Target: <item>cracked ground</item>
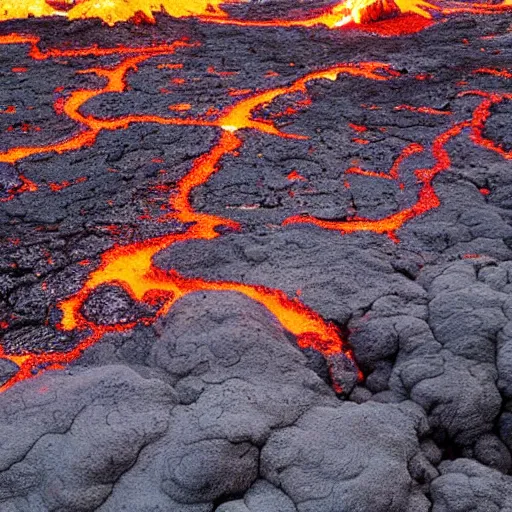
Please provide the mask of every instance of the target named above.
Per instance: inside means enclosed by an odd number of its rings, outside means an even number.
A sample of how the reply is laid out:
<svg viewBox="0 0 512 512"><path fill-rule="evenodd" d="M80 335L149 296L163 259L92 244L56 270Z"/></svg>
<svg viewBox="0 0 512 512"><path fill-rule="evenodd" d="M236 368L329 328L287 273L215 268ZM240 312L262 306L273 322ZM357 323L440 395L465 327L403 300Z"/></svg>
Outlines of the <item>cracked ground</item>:
<svg viewBox="0 0 512 512"><path fill-rule="evenodd" d="M127 22L109 28L96 20L30 19L0 23L0 510L7 512L507 512L512 504L512 12L493 15L459 14L412 34L388 38L352 27L342 29L229 25L157 16L157 24ZM232 17L269 19L286 16L295 3L284 0L229 7Z"/></svg>

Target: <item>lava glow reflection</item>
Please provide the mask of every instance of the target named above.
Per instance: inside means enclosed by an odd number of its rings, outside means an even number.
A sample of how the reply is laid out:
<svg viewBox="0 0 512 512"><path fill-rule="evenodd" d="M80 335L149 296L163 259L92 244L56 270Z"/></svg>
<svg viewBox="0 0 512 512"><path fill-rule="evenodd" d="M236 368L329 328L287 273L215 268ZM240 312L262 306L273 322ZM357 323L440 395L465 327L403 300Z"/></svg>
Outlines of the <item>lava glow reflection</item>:
<svg viewBox="0 0 512 512"><path fill-rule="evenodd" d="M0 348L0 356L15 362L21 369L3 388L11 387L15 382L29 378L42 369L57 368L79 357L84 350L109 332L120 332L134 327L138 322L112 325L98 325L82 316L82 307L89 296L102 285L109 284L123 288L135 301L152 303L156 301L161 305L154 317L142 319L138 323L150 324L159 316L168 312L174 303L186 294L198 291L237 291L262 304L280 321L284 328L294 334L300 347L314 349L322 353L329 361L342 355L352 360L352 354L345 346L336 327L296 299L290 299L283 292L259 286L232 282L213 282L198 278L186 278L173 271L166 272L153 265L153 257L160 251L178 242L197 239L210 240L219 237L219 228L236 230L241 227L231 220L204 213L195 212L190 202L190 193L220 170L223 158L235 155L244 142L236 133L243 128L284 138L305 139L302 135L282 132L271 120L253 119L253 111L284 95L299 92L307 94L307 83L322 79L333 81L346 74L372 80L389 80L395 75L387 64L369 62L341 64L309 73L286 86L255 92L227 107L213 119L186 117L165 117L157 115L129 115L116 118L98 118L80 113L81 106L93 98L109 92L123 92L126 88L126 76L131 71L136 71L139 65L155 56L170 55L191 44L182 41L149 47L91 48L64 50L50 49L43 53L38 46L38 37L11 34L0 38L0 44L28 44L30 58L37 60L64 57L77 58L88 56L119 55L119 63L110 67L86 69L78 73L93 73L104 79L105 85L99 88L74 90L61 105L61 111L78 124L79 129L67 138L48 145L14 147L0 153L0 162L11 164L34 154L73 151L93 144L102 130L124 130L134 123L155 123L165 125L187 125L212 127L219 131L218 140L209 151L196 159L190 170L177 184L176 191L169 199L171 217L190 227L183 233L167 235L125 245L117 245L104 253L99 267L90 273L79 292L58 303L63 318L57 327L65 331L74 331L81 334L81 342L67 353L34 353L10 354Z"/></svg>

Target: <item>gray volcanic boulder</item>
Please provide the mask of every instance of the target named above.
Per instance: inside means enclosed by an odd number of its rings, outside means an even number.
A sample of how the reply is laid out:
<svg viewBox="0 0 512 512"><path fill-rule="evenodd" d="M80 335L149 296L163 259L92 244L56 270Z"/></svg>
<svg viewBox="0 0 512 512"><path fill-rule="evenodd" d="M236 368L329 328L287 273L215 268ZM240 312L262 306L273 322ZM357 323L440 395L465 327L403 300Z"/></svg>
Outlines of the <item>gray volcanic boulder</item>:
<svg viewBox="0 0 512 512"><path fill-rule="evenodd" d="M284 332L264 308L237 294L195 294L180 301L165 320L161 337L155 345L150 360L166 372L187 405L174 410L164 457L155 450L154 457L175 461L178 466L166 465L163 489L176 501L189 503L207 499L213 500L248 489L258 474L276 486L281 492L262 484L251 488L244 497L244 503L231 503L228 509L264 510L262 503L290 505L290 499L300 511L337 510L335 498L317 501L331 487L343 495L347 511L358 501L375 510L386 510L386 503L396 503L396 510L406 510L419 497L426 511L429 505L410 473L421 480L423 473L418 468L437 474L420 452L418 436L425 434L426 422L420 409L411 405L364 404L360 406L338 401L330 390L306 365L306 359L290 343ZM392 484L381 485L391 467L393 472ZM235 454L233 442L244 452ZM376 445L369 448L370 439L374 439ZM411 499L410 488L416 488Z"/></svg>
<svg viewBox="0 0 512 512"><path fill-rule="evenodd" d="M426 424L423 414L409 403L400 406L388 404L367 403L362 405L345 403L337 407L315 407L302 416L294 426L274 433L262 452L262 474L271 482L282 489L292 498L300 512L398 511L419 512L428 511L430 504L411 475L420 479L420 466L430 472L432 477L438 474L419 451L418 435L424 434Z"/></svg>
<svg viewBox="0 0 512 512"><path fill-rule="evenodd" d="M455 512L470 511L479 512L507 512L512 510L512 478L482 465L475 461L466 459L459 459L454 461L445 461L439 467L441 474L432 484L431 491L433 502L432 512Z"/></svg>
<svg viewBox="0 0 512 512"><path fill-rule="evenodd" d="M0 462L0 509L7 512L86 511L96 510L107 500L119 478L134 465L143 449L163 435L168 427L169 413L176 402L172 389L161 381L144 379L128 368L117 366L105 366L72 375L59 372L45 374L40 378L24 382L6 392L0 405L0 444L2 451Z"/></svg>
<svg viewBox="0 0 512 512"><path fill-rule="evenodd" d="M291 499L281 490L264 480L257 480L244 496L242 500L237 500L224 503L217 508L215 512L265 512L269 511L278 512L297 512L297 508Z"/></svg>
<svg viewBox="0 0 512 512"><path fill-rule="evenodd" d="M426 296L410 301L392 295L380 298L364 316L354 318L349 325L356 358L367 375L367 386L374 394L372 399L380 401L399 401L409 399L422 406L428 415L430 425L438 442L454 442L460 446L471 446L484 434L492 430L500 412L502 401L500 391L506 396L511 377L509 351L510 288L508 284L508 263L498 264L491 259L470 260L432 267L420 275L418 282L425 287ZM509 455L504 454L503 468L508 466Z"/></svg>
<svg viewBox="0 0 512 512"><path fill-rule="evenodd" d="M180 300L160 325L161 336L155 340L146 362L147 371L158 378L147 379L131 369L109 365L88 369L76 368L73 375L56 371L18 385L3 396L0 428L3 470L0 474L0 509L15 512L53 511L210 512L216 508L224 512L292 512L315 512L367 510L405 512L429 510L424 486L438 474L421 449L419 439L428 434L425 413L413 403L393 404L366 403L361 405L340 401L326 383L307 366L309 362L266 309L241 295L230 293L195 293Z"/></svg>

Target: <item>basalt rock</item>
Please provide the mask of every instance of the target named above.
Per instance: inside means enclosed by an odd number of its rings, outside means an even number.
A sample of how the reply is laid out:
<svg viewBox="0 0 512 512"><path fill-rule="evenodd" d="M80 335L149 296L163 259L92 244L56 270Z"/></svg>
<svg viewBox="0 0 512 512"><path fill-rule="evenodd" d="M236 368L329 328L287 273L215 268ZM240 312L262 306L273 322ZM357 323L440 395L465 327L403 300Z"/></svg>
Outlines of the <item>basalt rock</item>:
<svg viewBox="0 0 512 512"><path fill-rule="evenodd" d="M512 506L512 222L510 27L512 15L504 9L494 15L434 16L429 29L398 37L381 36L402 18L393 16L377 28L269 27L269 20L318 12L333 2L264 1L225 5L226 16L266 20L263 27L232 25L156 15L156 24L122 23L110 28L95 20L33 19L0 23L0 386L0 511L13 512L412 512L508 511ZM244 112L244 101L269 90L282 92ZM16 159L8 149L34 147L41 150ZM113 123L91 136L92 123ZM59 144L72 138L80 147L63 149ZM11 32L29 40L5 42ZM332 337L314 337L321 325ZM172 51L166 46L180 39L185 43ZM377 11L385 6L395 2L373 2Z"/></svg>

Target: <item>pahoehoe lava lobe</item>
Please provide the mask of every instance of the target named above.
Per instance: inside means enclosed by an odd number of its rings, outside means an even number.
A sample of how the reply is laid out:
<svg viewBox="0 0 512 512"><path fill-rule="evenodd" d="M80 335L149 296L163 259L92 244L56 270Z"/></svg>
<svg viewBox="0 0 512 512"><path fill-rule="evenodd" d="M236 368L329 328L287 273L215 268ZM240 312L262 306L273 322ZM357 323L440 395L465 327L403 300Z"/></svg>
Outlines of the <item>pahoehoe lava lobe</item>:
<svg viewBox="0 0 512 512"><path fill-rule="evenodd" d="M512 506L512 106L511 7L507 1L479 4L468 2L294 2L290 0L224 4L198 1L184 14L180 2L162 4L170 17L152 8L107 15L85 0L71 9L56 1L46 15L63 8L68 16L7 21L0 24L0 455L0 510L8 512L411 512L508 511ZM105 18L70 21L83 15Z"/></svg>

